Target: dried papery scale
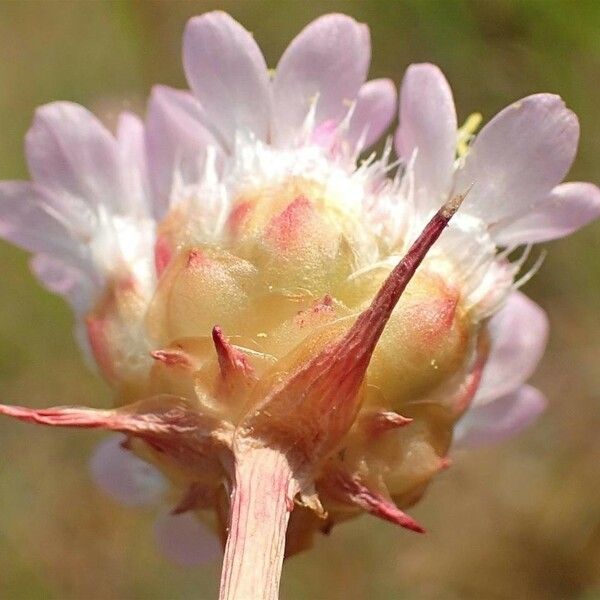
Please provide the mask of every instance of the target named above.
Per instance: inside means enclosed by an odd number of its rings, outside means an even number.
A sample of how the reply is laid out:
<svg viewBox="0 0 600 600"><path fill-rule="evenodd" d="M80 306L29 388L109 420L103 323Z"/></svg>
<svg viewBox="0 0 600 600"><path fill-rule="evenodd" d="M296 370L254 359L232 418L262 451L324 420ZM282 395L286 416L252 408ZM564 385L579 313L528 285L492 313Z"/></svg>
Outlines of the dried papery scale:
<svg viewBox="0 0 600 600"><path fill-rule="evenodd" d="M158 522L162 548L188 565L210 554L189 538L203 523L221 538L225 551L221 598L275 598L283 558L311 547L314 535L365 512L418 533L424 529L404 511L418 501L435 475L448 468L451 444L470 445L503 439L533 421L546 404L541 392L523 383L531 376L546 344L547 322L544 312L516 289L531 273L518 277L532 243L569 234L600 214L600 190L590 183L561 183L574 157L579 133L577 119L556 95L537 94L510 105L474 136L480 117L471 118L459 130L450 88L438 68L426 64L409 66L400 91L399 127L380 157L365 152L389 126L396 109L396 90L389 80L366 81L370 51L368 28L343 15L327 15L306 26L270 73L252 35L225 13L213 12L190 20L184 38L184 67L193 94L157 85L152 91L145 120L122 114L114 137L82 106L57 102L39 109L25 142L32 182L0 182L0 235L33 253L32 269L47 288L64 296L75 309L78 340L115 391L115 409L66 408L36 409L0 405L1 414L46 425L107 429L124 435L116 444L102 447L91 462L95 480L111 495L132 503L166 501L172 512ZM520 259L509 260L520 245L527 246Z"/></svg>

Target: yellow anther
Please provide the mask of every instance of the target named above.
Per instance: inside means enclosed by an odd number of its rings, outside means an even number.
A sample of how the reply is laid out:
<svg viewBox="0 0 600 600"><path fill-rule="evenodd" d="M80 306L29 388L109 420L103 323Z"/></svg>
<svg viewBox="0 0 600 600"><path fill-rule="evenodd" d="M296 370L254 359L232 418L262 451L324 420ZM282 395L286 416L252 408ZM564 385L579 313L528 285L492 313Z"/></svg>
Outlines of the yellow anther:
<svg viewBox="0 0 600 600"><path fill-rule="evenodd" d="M465 122L458 130L457 145L457 153L459 157L465 156L468 151L470 143L474 136L482 121L482 117L481 113L475 112L468 116Z"/></svg>

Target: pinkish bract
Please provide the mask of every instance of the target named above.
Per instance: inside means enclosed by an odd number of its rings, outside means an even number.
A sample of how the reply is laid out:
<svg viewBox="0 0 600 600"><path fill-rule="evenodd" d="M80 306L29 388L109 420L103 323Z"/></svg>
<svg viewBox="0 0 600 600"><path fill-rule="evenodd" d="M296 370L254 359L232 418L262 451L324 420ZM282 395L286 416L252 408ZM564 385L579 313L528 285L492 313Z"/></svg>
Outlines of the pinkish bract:
<svg viewBox="0 0 600 600"><path fill-rule="evenodd" d="M450 448L498 441L530 424L546 405L541 392L526 384L543 352L547 334L546 314L518 290L533 271L521 268L532 244L568 235L600 215L600 190L590 183L561 183L574 160L579 132L577 118L556 95L538 94L519 100L495 116L475 138L478 115L458 128L451 90L437 66L422 64L409 66L397 97L392 81L366 80L370 57L369 28L344 15L326 15L309 24L292 42L271 72L251 34L225 13L215 11L189 20L183 39L183 62L191 92L158 86L152 90L145 120L124 112L114 136L84 107L61 101L38 108L24 145L32 180L0 183L0 236L32 253L31 269L46 288L65 297L75 310L77 338L114 390L114 409L60 407L41 410L2 405L0 412L23 420L57 426L101 428L120 433L100 446L91 463L95 480L110 495L131 504L170 502L172 512L156 524L160 546L174 559L191 565L219 555L218 536L225 547L221 599L277 598L282 558L310 547L315 534L365 512L419 533L423 527L403 511L419 500L433 477L449 465ZM399 126L380 156L368 151L393 122L399 103Z"/></svg>

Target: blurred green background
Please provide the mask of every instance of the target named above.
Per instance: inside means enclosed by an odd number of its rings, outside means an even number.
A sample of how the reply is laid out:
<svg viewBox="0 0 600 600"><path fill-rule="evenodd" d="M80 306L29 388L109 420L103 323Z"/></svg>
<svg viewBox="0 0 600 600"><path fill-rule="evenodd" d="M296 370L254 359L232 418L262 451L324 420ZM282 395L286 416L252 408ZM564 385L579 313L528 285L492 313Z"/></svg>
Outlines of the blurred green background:
<svg viewBox="0 0 600 600"><path fill-rule="evenodd" d="M600 223L551 246L545 265L526 291L548 311L553 326L549 349L534 380L548 395L550 407L538 424L522 436L494 448L456 455L454 467L440 477L413 513L428 528L428 535L416 536L368 517L340 526L330 538L319 539L313 551L290 560L283 569L282 599L600 599ZM238 0L217 2L0 2L0 178L26 178L21 142L36 106L57 99L75 100L93 109L109 122L123 106L141 110L152 83L185 86L180 61L180 39L187 17L215 8L226 9L254 33L272 67L292 36L306 23L324 12L343 11L371 25L373 44L372 76L388 76L399 82L408 63L427 60L441 65L453 86L460 120L478 109L488 118L514 99L534 92L551 91L561 94L582 120L580 154L569 178L600 182L600 2L430 1L363 1L331 2ZM93 487L86 467L89 454L100 434L43 429L4 420L0 421L0 599L215 599L219 567L186 570L171 566L154 549L151 510L128 509L112 503ZM72 337L72 317L64 303L40 289L28 271L26 254L0 242L0 397L3 402L41 406L73 402L105 407L111 399L108 389L84 367Z"/></svg>

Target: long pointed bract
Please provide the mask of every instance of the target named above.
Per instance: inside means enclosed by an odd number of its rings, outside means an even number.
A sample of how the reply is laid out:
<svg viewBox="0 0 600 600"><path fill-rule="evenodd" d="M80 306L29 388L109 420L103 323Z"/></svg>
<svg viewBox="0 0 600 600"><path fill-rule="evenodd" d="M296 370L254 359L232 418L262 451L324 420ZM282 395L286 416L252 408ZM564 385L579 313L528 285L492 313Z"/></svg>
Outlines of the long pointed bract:
<svg viewBox="0 0 600 600"><path fill-rule="evenodd" d="M434 215L407 253L390 274L368 308L360 314L350 330L339 339L328 345L315 357L302 364L280 384L269 391L267 396L248 414L238 430L240 439L249 436L262 439L266 445L275 444L284 450L292 448L300 462L315 463L332 450L353 423L360 406L359 390L375 347L393 310L418 267L431 247L439 237L462 202L464 195L459 195L450 200Z"/></svg>

